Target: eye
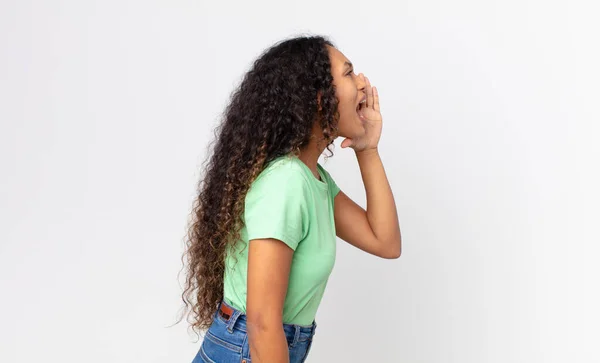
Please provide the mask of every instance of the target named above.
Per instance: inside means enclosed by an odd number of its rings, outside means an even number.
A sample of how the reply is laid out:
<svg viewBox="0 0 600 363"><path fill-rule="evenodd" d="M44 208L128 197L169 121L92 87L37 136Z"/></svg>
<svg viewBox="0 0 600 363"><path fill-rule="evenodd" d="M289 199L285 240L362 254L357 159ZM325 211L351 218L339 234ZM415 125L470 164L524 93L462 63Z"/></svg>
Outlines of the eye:
<svg viewBox="0 0 600 363"><path fill-rule="evenodd" d="M351 71L347 73L349 74L346 74L346 76L353 74L354 70L349 70Z"/></svg>

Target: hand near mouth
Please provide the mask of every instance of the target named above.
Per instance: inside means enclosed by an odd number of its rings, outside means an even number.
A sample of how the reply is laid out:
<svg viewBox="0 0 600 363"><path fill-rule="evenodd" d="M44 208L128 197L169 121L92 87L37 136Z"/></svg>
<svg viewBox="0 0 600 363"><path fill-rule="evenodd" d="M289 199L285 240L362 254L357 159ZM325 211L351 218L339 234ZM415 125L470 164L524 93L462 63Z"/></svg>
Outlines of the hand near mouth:
<svg viewBox="0 0 600 363"><path fill-rule="evenodd" d="M366 90L367 98L366 103L358 112L360 119L362 120L365 131L364 135L357 138L347 138L342 141L341 146L343 148L351 147L356 152L372 149L376 149L381 135L382 125L382 116L380 112L379 97L377 89L371 86L370 82L366 76Z"/></svg>

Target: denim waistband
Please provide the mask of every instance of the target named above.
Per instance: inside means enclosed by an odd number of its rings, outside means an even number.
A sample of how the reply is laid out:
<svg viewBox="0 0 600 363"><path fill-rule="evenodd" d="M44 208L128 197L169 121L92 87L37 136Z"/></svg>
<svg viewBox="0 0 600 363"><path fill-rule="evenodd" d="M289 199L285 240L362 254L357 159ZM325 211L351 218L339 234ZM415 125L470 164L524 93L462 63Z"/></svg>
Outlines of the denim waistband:
<svg viewBox="0 0 600 363"><path fill-rule="evenodd" d="M222 299L215 313L215 317L223 320L227 325L227 331L232 332L234 328L242 331L247 333L247 319L246 314L227 303ZM284 330L297 336L300 332L314 334L317 324L314 319L311 325L303 325L295 324L283 323ZM233 312L228 320L218 314L222 303L233 310Z"/></svg>

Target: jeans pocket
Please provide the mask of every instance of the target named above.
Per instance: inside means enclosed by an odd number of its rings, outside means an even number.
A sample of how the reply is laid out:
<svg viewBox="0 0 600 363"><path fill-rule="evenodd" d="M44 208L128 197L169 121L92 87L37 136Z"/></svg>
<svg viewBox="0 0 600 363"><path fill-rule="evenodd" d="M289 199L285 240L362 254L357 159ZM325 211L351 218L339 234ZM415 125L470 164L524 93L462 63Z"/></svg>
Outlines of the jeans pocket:
<svg viewBox="0 0 600 363"><path fill-rule="evenodd" d="M199 362L218 363L237 363L241 362L242 356L242 347L222 339L216 336L209 331L208 330L202 343L198 355L203 359Z"/></svg>
<svg viewBox="0 0 600 363"><path fill-rule="evenodd" d="M311 337L308 342L308 344L304 355L301 361L301 363L304 363L306 360L311 348L313 340L313 338Z"/></svg>

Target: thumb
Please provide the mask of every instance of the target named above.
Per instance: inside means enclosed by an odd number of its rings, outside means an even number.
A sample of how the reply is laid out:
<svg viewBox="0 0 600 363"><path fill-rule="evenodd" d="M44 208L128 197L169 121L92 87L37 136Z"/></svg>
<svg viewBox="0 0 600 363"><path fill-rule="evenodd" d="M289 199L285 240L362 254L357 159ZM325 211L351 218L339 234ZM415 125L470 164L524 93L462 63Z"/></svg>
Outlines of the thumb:
<svg viewBox="0 0 600 363"><path fill-rule="evenodd" d="M345 138L342 142L340 146L343 148L344 148L348 147L352 145L352 139L348 138Z"/></svg>

